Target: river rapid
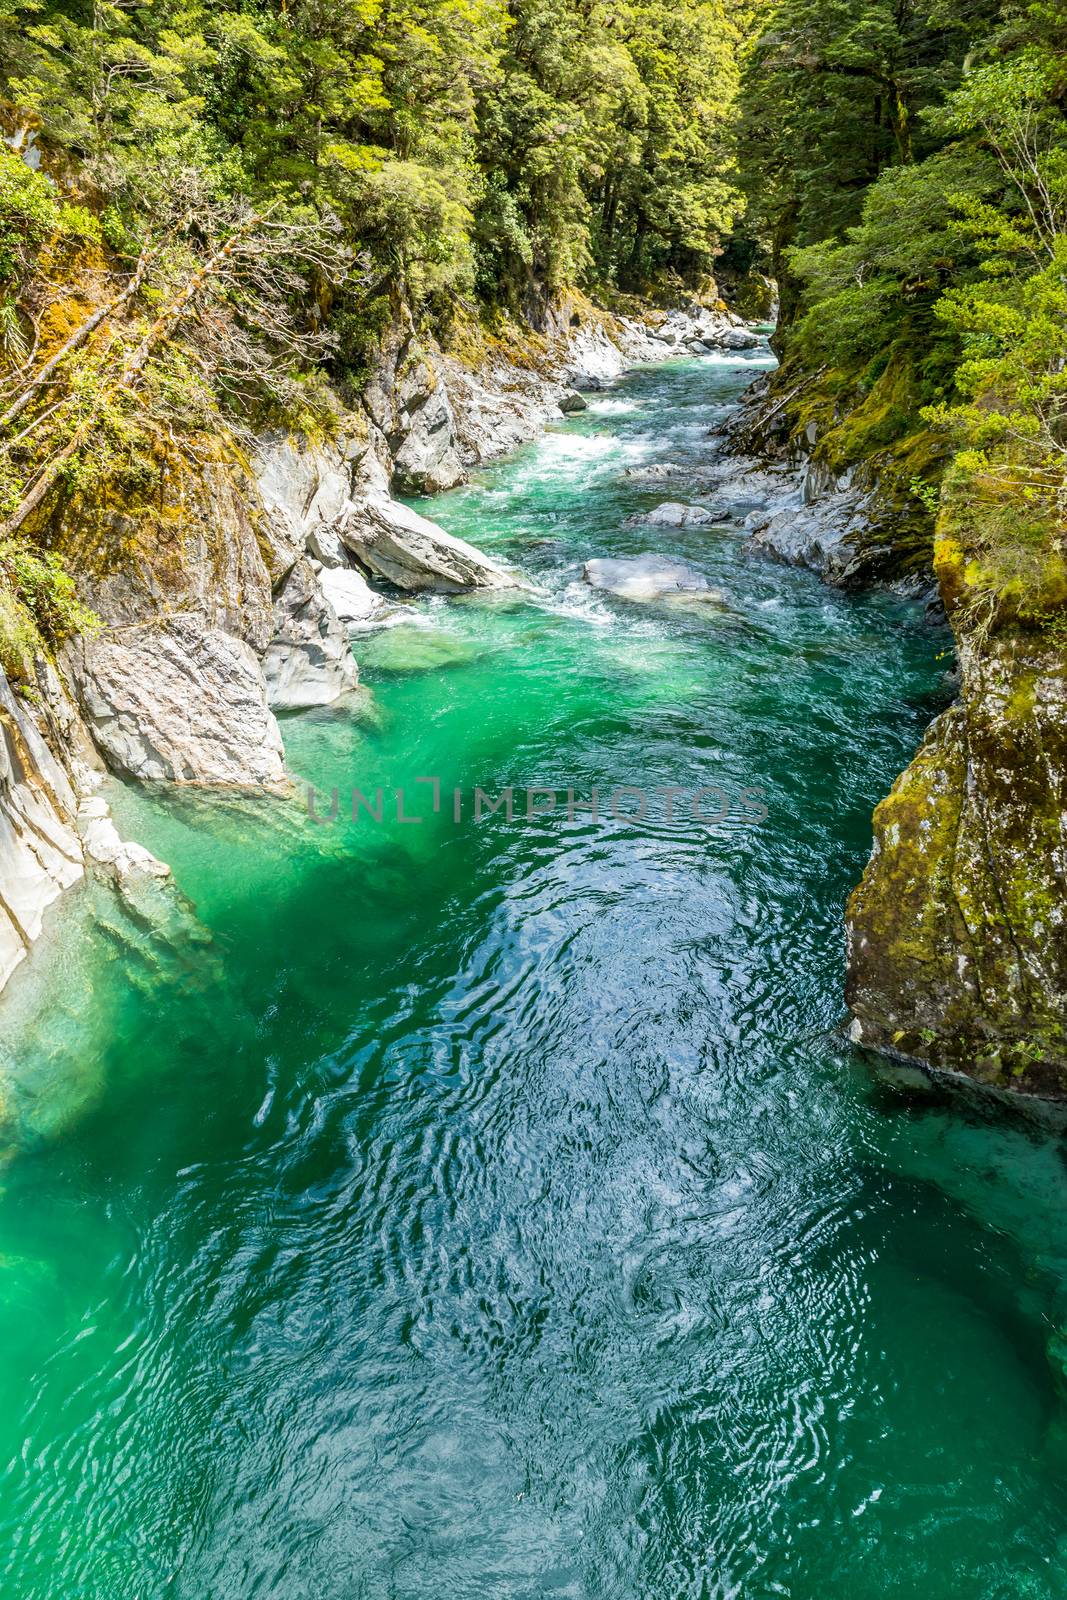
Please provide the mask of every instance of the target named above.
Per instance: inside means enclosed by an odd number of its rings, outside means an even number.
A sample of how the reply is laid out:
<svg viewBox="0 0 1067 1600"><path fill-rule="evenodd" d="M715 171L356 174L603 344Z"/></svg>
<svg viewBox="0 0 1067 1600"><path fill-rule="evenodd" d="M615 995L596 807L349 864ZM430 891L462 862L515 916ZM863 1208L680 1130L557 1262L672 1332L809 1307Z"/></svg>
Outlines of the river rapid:
<svg viewBox="0 0 1067 1600"><path fill-rule="evenodd" d="M169 863L195 909L170 940L76 893L5 1001L0 1052L8 1146L0 1186L0 1593L12 1600L425 1600L582 1599L1011 1600L1067 1593L1065 1388L1067 1167L1053 1133L940 1095L904 1095L842 1045L843 902L868 856L871 813L947 696L948 639L893 596L849 597L746 553L735 529L631 524L660 501L699 498L701 464L760 356L691 358L637 371L511 459L420 509L529 576L528 594L417 602L408 621L356 643L370 702L293 717L283 725L289 759L336 821L312 822L303 807L113 788L118 823ZM724 606L640 604L593 591L581 578L585 559L648 551L687 560L726 594ZM511 786L514 807L473 818L476 787L495 799ZM667 482L634 473L654 463L684 469Z"/></svg>

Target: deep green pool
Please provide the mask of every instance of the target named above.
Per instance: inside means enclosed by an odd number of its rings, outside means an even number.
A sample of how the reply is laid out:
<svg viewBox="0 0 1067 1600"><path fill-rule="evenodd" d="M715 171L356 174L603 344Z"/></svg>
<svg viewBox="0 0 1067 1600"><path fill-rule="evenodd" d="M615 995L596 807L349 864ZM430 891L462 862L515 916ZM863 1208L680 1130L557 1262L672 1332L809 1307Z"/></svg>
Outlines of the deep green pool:
<svg viewBox="0 0 1067 1600"><path fill-rule="evenodd" d="M438 520L520 565L540 588L517 604L432 601L362 651L374 714L332 709L285 723L290 761L320 792L385 789L384 820L316 826L294 807L116 793L119 819L171 864L211 940L162 940L147 921L75 894L0 1009L7 1158L0 1197L0 1592L6 1600L461 1600L547 1597L1000 1600L1067 1593L1067 1436L1056 1381L1067 1314L1066 1167L1054 1136L880 1085L840 1043L843 902L869 851L870 814L943 699L946 640L899 601L832 594L809 575L751 560L726 531L623 526L627 517L692 486L643 484L624 471L643 462L693 463L752 368L706 359L639 372L532 448L432 506ZM585 557L650 549L683 556L728 592L727 610L641 607L594 594L580 579ZM682 789L669 824L659 796L643 820L608 809L615 787ZM474 786L515 789L516 816L471 817ZM730 803L722 822L694 821L688 797L717 785ZM528 786L557 789L556 813L525 820ZM602 816L564 808L598 786ZM762 789L765 822L736 798ZM397 823L392 789L422 824Z"/></svg>

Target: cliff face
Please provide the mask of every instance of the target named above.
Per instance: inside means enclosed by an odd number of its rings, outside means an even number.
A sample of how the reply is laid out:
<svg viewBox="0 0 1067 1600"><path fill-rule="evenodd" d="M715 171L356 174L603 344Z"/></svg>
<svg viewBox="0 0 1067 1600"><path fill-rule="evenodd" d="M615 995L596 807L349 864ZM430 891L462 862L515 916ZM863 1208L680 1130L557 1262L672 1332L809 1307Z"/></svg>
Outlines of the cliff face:
<svg viewBox="0 0 1067 1600"><path fill-rule="evenodd" d="M964 635L959 641L960 697L932 725L916 757L874 814L874 849L862 881L849 900L847 1000L853 1015L852 1039L1024 1093L1067 1095L1067 651L1013 631L985 642Z"/></svg>
<svg viewBox="0 0 1067 1600"><path fill-rule="evenodd" d="M141 780L282 787L286 777L275 710L327 703L355 687L358 677L345 632L321 591L305 544L310 526L334 507L298 501L296 483L287 501L265 499L254 470L230 451L193 468L182 458L168 464L152 504L69 506L61 524L58 545L84 596L104 625L98 634L78 641L63 660L94 741L110 768ZM342 444L314 453L314 471L320 479L336 468L343 494L351 478ZM259 470L268 479L281 442L264 446Z"/></svg>
<svg viewBox="0 0 1067 1600"><path fill-rule="evenodd" d="M31 718L18 702L0 668L0 987L5 983L42 930L44 913L60 894L83 876L83 850L74 823L77 803L67 775L53 757Z"/></svg>
<svg viewBox="0 0 1067 1600"><path fill-rule="evenodd" d="M943 601L956 637L960 676L959 700L935 721L915 759L874 814L875 840L869 865L848 906L848 997L854 1040L1021 1092L1067 1097L1067 638L1062 627L1067 605L1055 562L1035 606L1041 624L1029 623L1010 602L993 609L975 609L975 568L955 538L938 540L936 568Z"/></svg>

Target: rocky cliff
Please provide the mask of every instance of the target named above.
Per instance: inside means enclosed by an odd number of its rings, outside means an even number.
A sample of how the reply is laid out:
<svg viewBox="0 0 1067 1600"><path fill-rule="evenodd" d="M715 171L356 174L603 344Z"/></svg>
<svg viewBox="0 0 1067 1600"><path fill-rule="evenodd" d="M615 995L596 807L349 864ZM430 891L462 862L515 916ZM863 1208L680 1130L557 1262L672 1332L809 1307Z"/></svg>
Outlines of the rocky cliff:
<svg viewBox="0 0 1067 1600"><path fill-rule="evenodd" d="M1018 617L988 618L979 627L968 604L965 556L954 540L939 542L937 566L942 594L956 635L960 677L959 699L933 723L916 757L875 812L873 854L847 910L848 958L847 994L854 1041L1024 1093L1067 1097L1067 635L1060 629L1025 627Z"/></svg>

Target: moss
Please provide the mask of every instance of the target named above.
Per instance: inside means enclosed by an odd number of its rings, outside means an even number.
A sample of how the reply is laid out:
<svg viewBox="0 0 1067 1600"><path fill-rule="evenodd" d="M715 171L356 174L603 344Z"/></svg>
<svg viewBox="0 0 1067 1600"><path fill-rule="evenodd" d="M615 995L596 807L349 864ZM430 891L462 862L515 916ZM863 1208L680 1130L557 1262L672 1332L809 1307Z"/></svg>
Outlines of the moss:
<svg viewBox="0 0 1067 1600"><path fill-rule="evenodd" d="M446 347L447 353L471 371L477 371L496 359L502 359L522 370L544 375L552 370L552 353L550 341L546 337L518 324L501 307L485 308L478 317L466 307L460 307L453 320Z"/></svg>
<svg viewBox="0 0 1067 1600"><path fill-rule="evenodd" d="M961 642L962 700L937 720L913 762L875 813L875 849L863 879L848 903L850 942L848 1000L861 1026L863 1041L1015 1091L1067 1097L1067 1057L1061 997L1067 988L1067 891L1061 857L1062 790L1067 782L1067 732L1061 710L1067 694L1067 661L1028 633L1011 632L979 640L966 635ZM941 540L938 557L945 571L958 573L965 556L951 540Z"/></svg>
<svg viewBox="0 0 1067 1600"><path fill-rule="evenodd" d="M771 279L758 272L750 272L737 281L732 290L734 308L742 316L751 320L765 321L770 318L776 302L777 294L776 286ZM725 301L713 301L717 308L726 309Z"/></svg>
<svg viewBox="0 0 1067 1600"><path fill-rule="evenodd" d="M43 642L32 615L10 590L0 587L0 667L11 682L18 684L31 681L33 657L43 649Z"/></svg>
<svg viewBox="0 0 1067 1600"><path fill-rule="evenodd" d="M79 292L55 299L41 315L38 323L41 355L47 358L64 344L85 321L94 309L92 302Z"/></svg>
<svg viewBox="0 0 1067 1600"><path fill-rule="evenodd" d="M966 496L959 487L957 474L952 474L938 520L934 562L947 609L964 628L980 625L986 634L1021 629L1055 638L1067 629L1067 567L1056 527L1039 511L998 490L980 501Z"/></svg>
<svg viewBox="0 0 1067 1600"><path fill-rule="evenodd" d="M856 553L852 568L863 578L889 579L931 570L934 526L939 489L950 449L946 435L921 420L920 412L926 396L925 378L916 369L914 351L902 339L858 372L830 366L812 375L795 355L784 363L774 382L775 391L790 396L784 409L789 444L796 455L809 456L830 480L849 474L858 485L872 490L870 523L858 528L851 541Z"/></svg>

